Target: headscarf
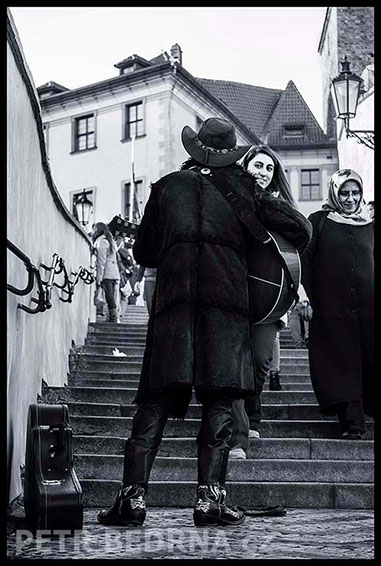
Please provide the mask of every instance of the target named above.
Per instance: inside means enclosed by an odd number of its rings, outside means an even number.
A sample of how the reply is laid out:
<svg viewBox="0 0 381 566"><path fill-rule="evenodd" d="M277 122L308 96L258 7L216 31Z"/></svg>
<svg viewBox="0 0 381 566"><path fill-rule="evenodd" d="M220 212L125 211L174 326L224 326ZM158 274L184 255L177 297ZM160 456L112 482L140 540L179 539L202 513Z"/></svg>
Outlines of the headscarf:
<svg viewBox="0 0 381 566"><path fill-rule="evenodd" d="M355 225L364 225L372 222L371 218L364 199L363 198L363 183L360 175L353 170L349 169L343 169L335 172L331 177L329 184L327 200L323 203L322 208L324 210L330 211L327 218L340 223ZM355 181L358 185L361 191L361 197L357 209L351 213L346 213L338 196L340 190L347 181Z"/></svg>

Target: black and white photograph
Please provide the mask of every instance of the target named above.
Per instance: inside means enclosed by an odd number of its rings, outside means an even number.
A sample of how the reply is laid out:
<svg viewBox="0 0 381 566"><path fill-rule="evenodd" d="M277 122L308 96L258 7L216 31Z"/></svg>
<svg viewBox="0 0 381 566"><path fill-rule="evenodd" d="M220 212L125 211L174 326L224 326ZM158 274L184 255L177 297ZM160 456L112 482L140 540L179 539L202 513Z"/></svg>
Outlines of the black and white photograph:
<svg viewBox="0 0 381 566"><path fill-rule="evenodd" d="M6 405L7 528L6 559L126 559L335 559L374 559L374 443L375 411L374 368L374 164L374 6L190 7L95 7L7 6L7 264L6 268L7 354Z"/></svg>

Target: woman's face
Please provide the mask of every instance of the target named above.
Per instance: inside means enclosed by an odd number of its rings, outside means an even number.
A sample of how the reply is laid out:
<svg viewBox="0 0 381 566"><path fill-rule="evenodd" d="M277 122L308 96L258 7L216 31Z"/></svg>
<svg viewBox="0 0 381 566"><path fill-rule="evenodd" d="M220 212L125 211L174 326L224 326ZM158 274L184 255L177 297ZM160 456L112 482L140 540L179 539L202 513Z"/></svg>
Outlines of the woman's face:
<svg viewBox="0 0 381 566"><path fill-rule="evenodd" d="M268 155L264 153L259 153L248 163L248 169L255 177L259 185L263 188L267 188L271 182L272 178L273 178L275 165L273 159Z"/></svg>
<svg viewBox="0 0 381 566"><path fill-rule="evenodd" d="M338 197L341 204L343 208L345 213L352 213L356 211L360 203L361 198L362 194L361 190L357 182L349 180L342 186L338 193Z"/></svg>

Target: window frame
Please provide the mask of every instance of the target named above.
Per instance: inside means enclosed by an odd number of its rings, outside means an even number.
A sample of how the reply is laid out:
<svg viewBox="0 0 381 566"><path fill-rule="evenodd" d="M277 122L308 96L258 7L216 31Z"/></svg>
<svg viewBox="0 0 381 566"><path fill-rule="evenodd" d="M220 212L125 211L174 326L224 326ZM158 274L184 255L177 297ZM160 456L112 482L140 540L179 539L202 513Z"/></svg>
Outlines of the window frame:
<svg viewBox="0 0 381 566"><path fill-rule="evenodd" d="M131 186L131 179L127 179L122 181L122 213L123 217L128 218L127 213L127 185ZM135 184L141 184L141 193L142 197L141 210L141 215L143 215L144 209L144 197L145 181L145 177L137 177L135 180Z"/></svg>
<svg viewBox="0 0 381 566"><path fill-rule="evenodd" d="M71 154L75 154L90 151L97 149L97 111L90 112L82 113L78 115L72 116L71 124L72 134L72 149ZM87 132L85 135L87 136L92 133L94 134L94 146L81 149L79 149L78 144L78 125L80 120L90 117L93 117L94 123L94 128L93 132Z"/></svg>
<svg viewBox="0 0 381 566"><path fill-rule="evenodd" d="M305 139L306 133L306 129L304 124L299 124L301 125L283 125L282 130L282 139L285 140L300 140L304 141ZM300 134L292 135L292 134L293 129L296 133L298 131L302 132Z"/></svg>
<svg viewBox="0 0 381 566"><path fill-rule="evenodd" d="M122 117L123 115L122 124L122 142L131 141L132 139L130 135L130 124L140 122L142 123L142 132L134 137L137 139L146 136L146 121L145 98L139 98L139 99L123 103L123 110ZM141 105L142 109L142 118L132 122L128 122L129 114L129 109L132 107L136 107Z"/></svg>
<svg viewBox="0 0 381 566"><path fill-rule="evenodd" d="M322 175L320 167L304 167L299 170L300 179L299 186L299 201L304 202L308 202L321 201L323 197L322 196ZM311 188L317 186L319 187L319 196L316 198L312 198ZM309 184L303 184L303 172L309 172L310 174L309 178L310 182ZM318 172L318 183L311 183L311 172ZM303 198L303 187L309 187L309 198Z"/></svg>

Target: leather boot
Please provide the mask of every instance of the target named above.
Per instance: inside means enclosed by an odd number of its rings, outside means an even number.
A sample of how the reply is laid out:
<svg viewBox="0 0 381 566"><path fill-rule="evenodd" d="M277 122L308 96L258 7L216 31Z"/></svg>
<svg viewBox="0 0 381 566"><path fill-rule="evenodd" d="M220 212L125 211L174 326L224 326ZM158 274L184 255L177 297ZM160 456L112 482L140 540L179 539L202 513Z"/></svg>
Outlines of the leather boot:
<svg viewBox="0 0 381 566"><path fill-rule="evenodd" d="M274 391L278 391L282 390L282 387L279 380L280 376L280 372L278 371L270 371L270 373L269 390Z"/></svg>
<svg viewBox="0 0 381 566"><path fill-rule="evenodd" d="M145 495L145 491L143 487L138 485L123 486L117 494L116 499L112 507L108 510L102 510L97 515L97 519L99 523L106 525L135 526L141 526L145 519L146 514Z"/></svg>
<svg viewBox="0 0 381 566"><path fill-rule="evenodd" d="M245 516L243 511L236 509L230 508L225 504L226 494L226 489L218 485L199 485L197 489L197 501L194 510L194 525L200 527L205 526L232 525L238 525L244 522Z"/></svg>

